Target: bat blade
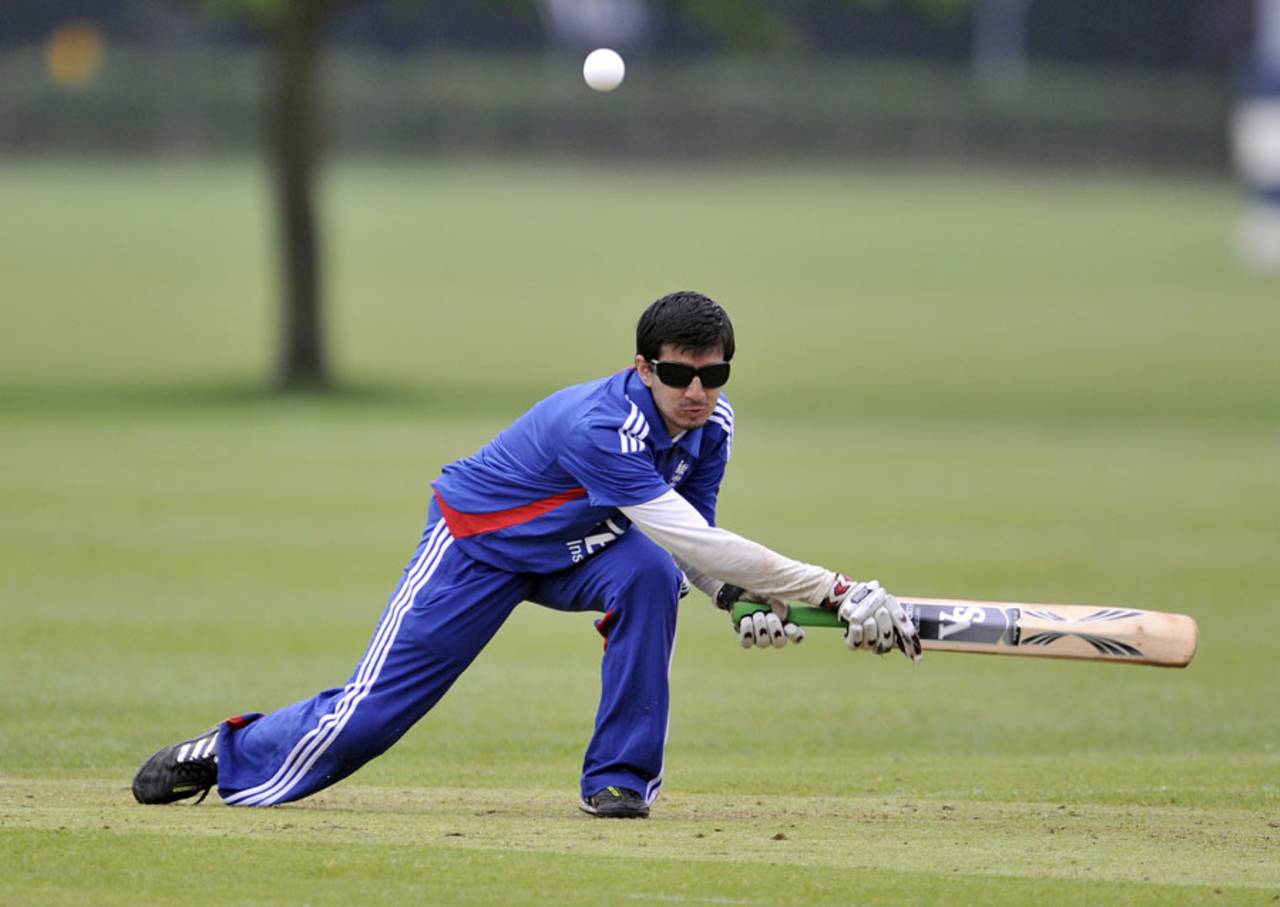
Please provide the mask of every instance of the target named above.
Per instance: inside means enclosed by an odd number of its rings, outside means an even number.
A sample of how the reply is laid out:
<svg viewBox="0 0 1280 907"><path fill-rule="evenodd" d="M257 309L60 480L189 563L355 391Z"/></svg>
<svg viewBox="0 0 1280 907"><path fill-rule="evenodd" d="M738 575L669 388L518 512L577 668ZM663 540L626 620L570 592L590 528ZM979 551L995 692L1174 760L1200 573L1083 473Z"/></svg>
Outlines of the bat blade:
<svg viewBox="0 0 1280 907"><path fill-rule="evenodd" d="M907 599L913 608L924 646L930 649L1090 660L1175 667L1185 667L1196 653L1198 630L1195 620L1185 615L1135 609L1077 605L1046 605L927 599Z"/></svg>
<svg viewBox="0 0 1280 907"><path fill-rule="evenodd" d="M1192 660L1199 642L1196 621L1185 615L1135 609L1079 605L1052 605L899 597L912 610L925 650L957 651L973 653L1075 659L1184 668ZM791 607L791 620L801 626L843 628L843 623L830 611L804 606ZM740 603L734 609L734 621L762 606Z"/></svg>

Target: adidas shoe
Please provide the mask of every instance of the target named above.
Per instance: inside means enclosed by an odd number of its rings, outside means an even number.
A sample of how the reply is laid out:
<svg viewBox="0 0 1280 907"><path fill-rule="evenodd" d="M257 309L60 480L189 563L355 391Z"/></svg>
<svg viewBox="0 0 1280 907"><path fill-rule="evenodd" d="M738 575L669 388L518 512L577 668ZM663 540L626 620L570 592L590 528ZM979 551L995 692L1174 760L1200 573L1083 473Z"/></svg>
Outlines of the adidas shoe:
<svg viewBox="0 0 1280 907"><path fill-rule="evenodd" d="M145 762L133 780L132 790L136 800L143 804L165 804L188 798L199 793L200 797L195 803L202 802L208 792L217 782L217 763L216 744L220 725L216 726L197 737L161 749Z"/></svg>
<svg viewBox="0 0 1280 907"><path fill-rule="evenodd" d="M629 789L609 786L580 801L580 808L588 814L602 818L647 818L649 814L649 806L637 792Z"/></svg>

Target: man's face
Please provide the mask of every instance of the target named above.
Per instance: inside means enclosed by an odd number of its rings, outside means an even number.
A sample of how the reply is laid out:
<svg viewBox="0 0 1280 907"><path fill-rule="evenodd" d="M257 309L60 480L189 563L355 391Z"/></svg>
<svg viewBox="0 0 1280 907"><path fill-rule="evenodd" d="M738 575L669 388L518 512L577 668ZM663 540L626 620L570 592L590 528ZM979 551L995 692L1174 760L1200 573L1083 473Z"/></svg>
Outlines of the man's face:
<svg viewBox="0 0 1280 907"><path fill-rule="evenodd" d="M675 435L683 431L699 428L709 420L721 392L721 388L705 389L697 376L687 387L679 388L663 384L648 361L637 353L635 364L641 379L651 391L653 398L670 434ZM678 349L669 344L663 344L658 357L660 361L681 363L697 368L723 362L723 355L720 347L696 352Z"/></svg>

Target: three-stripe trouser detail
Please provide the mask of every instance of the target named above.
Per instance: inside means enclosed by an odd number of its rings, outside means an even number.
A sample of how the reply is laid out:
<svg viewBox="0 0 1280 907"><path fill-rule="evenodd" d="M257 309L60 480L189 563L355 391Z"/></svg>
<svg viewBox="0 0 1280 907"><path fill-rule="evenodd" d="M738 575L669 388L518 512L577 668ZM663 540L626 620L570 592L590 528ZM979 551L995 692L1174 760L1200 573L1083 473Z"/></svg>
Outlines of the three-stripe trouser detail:
<svg viewBox="0 0 1280 907"><path fill-rule="evenodd" d="M612 783L634 788L654 798L660 785L668 708L668 670L674 639L679 573L668 555L639 533L630 532L579 566L546 577L509 573L479 562L460 551L442 520L434 519L390 601L365 654L345 686L320 693L234 728L224 724L218 738L219 793L229 805L266 806L301 799L342 779L391 746L438 702L494 635L518 603L526 599L565 611L616 610L619 614L602 666L602 696L594 734L583 763L584 794Z"/></svg>
<svg viewBox="0 0 1280 907"><path fill-rule="evenodd" d="M490 639L523 596L517 583L504 600L499 589L483 609L471 609L472 621L451 621L446 609L432 607L438 600L453 598L477 581L469 559L452 553L453 540L443 521L436 521L425 536L389 604L365 654L347 684L276 711L234 732L224 727L219 742L219 792L229 805L265 806L299 799L342 779L391 745L434 705ZM452 558L461 569L448 570Z"/></svg>

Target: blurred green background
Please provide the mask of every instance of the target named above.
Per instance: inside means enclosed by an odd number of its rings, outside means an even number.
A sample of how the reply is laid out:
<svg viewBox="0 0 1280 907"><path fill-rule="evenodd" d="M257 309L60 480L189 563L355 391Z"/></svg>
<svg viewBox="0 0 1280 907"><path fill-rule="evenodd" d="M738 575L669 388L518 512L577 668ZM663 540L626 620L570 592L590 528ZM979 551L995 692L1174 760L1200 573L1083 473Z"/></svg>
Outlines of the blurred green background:
<svg viewBox="0 0 1280 907"><path fill-rule="evenodd" d="M854 156L735 160L497 151L336 155L317 181L334 383L328 391L277 392L278 284L270 177L244 150L134 154L11 154L0 159L0 633L0 810L5 898L70 902L114 879L122 898L183 900L195 880L230 901L264 896L196 857L244 845L256 870L280 875L275 900L338 901L370 894L340 883L379 878L383 895L489 900L517 890L561 903L600 899L618 874L642 880L641 896L782 903L848 899L844 870L880 872L867 897L1020 901L1030 897L1160 903L1207 898L1216 886L1237 900L1268 899L1276 889L1277 731L1280 551L1280 317L1274 280L1241 270L1230 247L1239 191L1212 165L1149 173L1143 157L1084 168ZM443 463L470 453L547 392L627 365L635 317L657 295L686 287L708 292L732 313L740 342L732 386L738 441L720 504L722 524L783 551L920 595L1114 604L1191 613L1201 623L1201 653L1185 672L936 654L919 666L846 654L837 635L815 631L798 651L742 653L724 618L696 594L683 602L665 795L644 829L583 830L572 802L598 689L599 641L588 619L523 606L443 703L392 751L335 791L263 817L225 810L143 810L129 802L128 778L150 751L235 711L268 709L345 680L420 534L430 483ZM354 820L362 849L334 864Z"/></svg>

